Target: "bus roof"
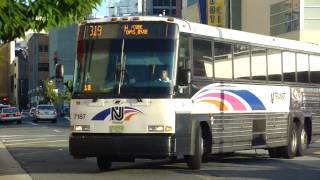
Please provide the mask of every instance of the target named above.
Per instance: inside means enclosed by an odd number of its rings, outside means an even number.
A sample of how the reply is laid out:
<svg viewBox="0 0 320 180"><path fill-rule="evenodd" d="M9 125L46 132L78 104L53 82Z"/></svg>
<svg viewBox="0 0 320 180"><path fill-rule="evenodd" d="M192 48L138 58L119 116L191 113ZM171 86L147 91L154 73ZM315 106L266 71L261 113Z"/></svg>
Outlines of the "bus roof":
<svg viewBox="0 0 320 180"><path fill-rule="evenodd" d="M287 50L292 50L313 53L320 53L320 46L316 44L299 41L269 36L252 33L241 31L212 26L196 23L191 22L177 18L156 16L129 16L127 17L109 17L98 19L94 19L85 21L84 23L96 23L122 21L124 22L133 21L139 22L144 21L163 21L178 24L180 33L181 32L189 33L202 36L211 37L216 39L229 41L234 42L241 42L252 45L256 45L261 46L270 47Z"/></svg>

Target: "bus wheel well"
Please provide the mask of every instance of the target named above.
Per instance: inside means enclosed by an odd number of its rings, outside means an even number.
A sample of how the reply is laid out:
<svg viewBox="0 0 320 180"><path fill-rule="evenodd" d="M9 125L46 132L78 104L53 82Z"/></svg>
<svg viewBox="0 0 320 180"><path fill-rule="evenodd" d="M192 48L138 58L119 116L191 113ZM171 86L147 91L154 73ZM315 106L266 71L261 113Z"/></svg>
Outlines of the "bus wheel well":
<svg viewBox="0 0 320 180"><path fill-rule="evenodd" d="M202 132L202 138L203 138L207 148L207 152L210 152L211 154L212 139L212 135L210 129L210 128L207 122L201 122L200 125Z"/></svg>
<svg viewBox="0 0 320 180"><path fill-rule="evenodd" d="M300 127L301 123L299 119L300 118L294 117L293 120L294 124L295 122L296 127Z"/></svg>
<svg viewBox="0 0 320 180"><path fill-rule="evenodd" d="M310 117L305 117L304 120L304 127L307 134L307 143L309 144L311 143L312 131L312 122Z"/></svg>

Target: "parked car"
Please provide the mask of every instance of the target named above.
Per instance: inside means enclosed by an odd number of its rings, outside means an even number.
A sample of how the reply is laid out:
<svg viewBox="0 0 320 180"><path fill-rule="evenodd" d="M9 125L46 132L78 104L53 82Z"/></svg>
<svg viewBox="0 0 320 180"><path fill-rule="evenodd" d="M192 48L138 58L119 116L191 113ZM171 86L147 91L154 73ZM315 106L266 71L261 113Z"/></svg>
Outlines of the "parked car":
<svg viewBox="0 0 320 180"><path fill-rule="evenodd" d="M29 116L29 110L27 109L25 109L21 111L21 117L24 118L28 118Z"/></svg>
<svg viewBox="0 0 320 180"><path fill-rule="evenodd" d="M36 108L34 107L32 107L29 112L29 116L32 118L35 118Z"/></svg>
<svg viewBox="0 0 320 180"><path fill-rule="evenodd" d="M7 108L2 108L0 114L1 119L0 120L3 121L15 121L18 123L16 124L21 124L21 113L20 113L18 108L14 107L5 107Z"/></svg>
<svg viewBox="0 0 320 180"><path fill-rule="evenodd" d="M57 122L57 112L54 106L52 105L38 105L36 108L36 110L34 122L36 122L40 120L51 120L53 124Z"/></svg>
<svg viewBox="0 0 320 180"><path fill-rule="evenodd" d="M2 108L6 108L10 107L10 105L0 104L0 111L1 113Z"/></svg>

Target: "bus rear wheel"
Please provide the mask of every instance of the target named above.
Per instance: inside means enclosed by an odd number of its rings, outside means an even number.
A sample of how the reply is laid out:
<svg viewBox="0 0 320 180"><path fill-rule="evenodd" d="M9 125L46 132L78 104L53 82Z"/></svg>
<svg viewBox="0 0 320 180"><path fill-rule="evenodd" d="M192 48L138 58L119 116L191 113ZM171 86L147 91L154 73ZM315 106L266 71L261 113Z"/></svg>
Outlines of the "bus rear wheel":
<svg viewBox="0 0 320 180"><path fill-rule="evenodd" d="M308 145L308 139L307 134L303 125L298 129L297 138L297 154L295 155L299 156L303 156Z"/></svg>
<svg viewBox="0 0 320 180"><path fill-rule="evenodd" d="M98 156L97 159L97 163L98 167L100 170L101 171L106 171L110 169L112 164L112 163L107 157L103 156Z"/></svg>
<svg viewBox="0 0 320 180"><path fill-rule="evenodd" d="M282 148L282 154L284 157L285 158L290 159L294 158L297 152L298 139L297 136L297 128L295 123L293 121L289 129L288 138L288 145Z"/></svg>

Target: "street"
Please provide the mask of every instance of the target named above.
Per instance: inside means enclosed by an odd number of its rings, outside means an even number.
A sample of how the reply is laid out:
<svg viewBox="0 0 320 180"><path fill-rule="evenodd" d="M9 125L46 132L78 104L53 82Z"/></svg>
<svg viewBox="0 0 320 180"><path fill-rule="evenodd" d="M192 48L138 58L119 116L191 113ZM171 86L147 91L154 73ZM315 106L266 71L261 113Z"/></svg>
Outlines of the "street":
<svg viewBox="0 0 320 180"><path fill-rule="evenodd" d="M34 179L131 179L149 179L159 179L192 180L197 179L201 180L206 179L277 179L281 180L286 179L290 180L297 179L320 180L320 141L311 145L307 152L306 156L296 158L292 160L284 159L274 159L268 158L267 151L263 150L238 152L227 156L213 156L209 163L203 165L200 171L188 170L186 165L183 161L171 162L168 160L138 160L134 163L114 163L111 170L107 172L99 172L97 167L95 158L81 159L74 159L69 154L68 146L69 126L69 121L64 118L59 118L57 125L50 122L42 122L34 123L29 119L24 119L22 123L18 125L14 123L0 123L0 139L14 158L29 175ZM4 174L0 170L0 179Z"/></svg>

